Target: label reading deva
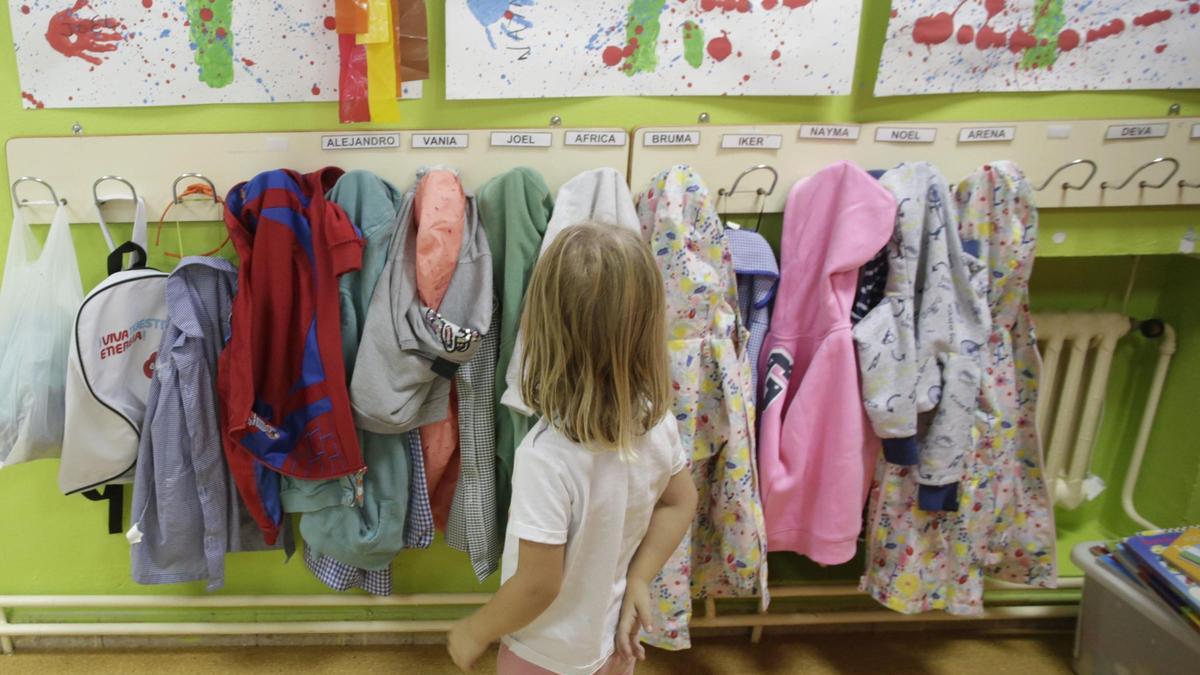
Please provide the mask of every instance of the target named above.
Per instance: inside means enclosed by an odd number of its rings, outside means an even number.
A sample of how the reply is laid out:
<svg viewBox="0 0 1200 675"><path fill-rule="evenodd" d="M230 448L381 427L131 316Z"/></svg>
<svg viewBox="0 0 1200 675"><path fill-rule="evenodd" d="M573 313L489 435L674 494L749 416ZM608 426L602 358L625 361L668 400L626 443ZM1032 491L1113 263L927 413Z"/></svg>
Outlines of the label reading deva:
<svg viewBox="0 0 1200 675"><path fill-rule="evenodd" d="M1169 127L1168 123L1150 123L1148 124L1125 124L1109 126L1105 138L1109 140L1132 140L1150 138L1162 138L1167 136Z"/></svg>

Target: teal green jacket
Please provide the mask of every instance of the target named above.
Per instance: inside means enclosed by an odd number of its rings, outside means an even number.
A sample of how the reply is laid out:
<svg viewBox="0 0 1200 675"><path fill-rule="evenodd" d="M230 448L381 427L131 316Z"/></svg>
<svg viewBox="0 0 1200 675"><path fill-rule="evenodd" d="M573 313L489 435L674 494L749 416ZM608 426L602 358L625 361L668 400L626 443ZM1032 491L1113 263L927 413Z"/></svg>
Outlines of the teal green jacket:
<svg viewBox="0 0 1200 675"><path fill-rule="evenodd" d="M533 420L517 413L498 402L506 387L505 378L517 336L526 288L538 257L541 245L553 207L553 198L542 176L531 168L519 167L493 178L477 192L477 201L492 257L493 287L500 310L500 335L499 358L496 370L496 404L497 506L503 533L511 494L511 482L515 449L532 426Z"/></svg>
<svg viewBox="0 0 1200 675"><path fill-rule="evenodd" d="M359 430L359 440L368 470L364 475L324 481L306 481L284 477L281 497L286 513L302 513L300 528L302 537L315 552L355 567L374 570L387 568L403 546L411 468L405 435L381 435ZM384 266L404 200L404 193L371 172L352 171L345 174L329 192L326 198L338 204L361 231L365 241L361 271L344 274L339 280L342 340L347 382L351 380L367 307ZM361 480L361 507L358 503L356 480Z"/></svg>

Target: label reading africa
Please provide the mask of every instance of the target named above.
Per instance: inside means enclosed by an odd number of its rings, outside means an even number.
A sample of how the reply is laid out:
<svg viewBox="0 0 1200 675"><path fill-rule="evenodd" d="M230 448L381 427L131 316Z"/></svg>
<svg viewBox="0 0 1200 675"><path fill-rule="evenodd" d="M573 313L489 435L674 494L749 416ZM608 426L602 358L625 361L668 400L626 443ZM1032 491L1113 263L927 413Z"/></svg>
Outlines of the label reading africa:
<svg viewBox="0 0 1200 675"><path fill-rule="evenodd" d="M627 135L625 131L613 130L570 130L565 133L565 145L572 146L611 146L624 147L627 142Z"/></svg>

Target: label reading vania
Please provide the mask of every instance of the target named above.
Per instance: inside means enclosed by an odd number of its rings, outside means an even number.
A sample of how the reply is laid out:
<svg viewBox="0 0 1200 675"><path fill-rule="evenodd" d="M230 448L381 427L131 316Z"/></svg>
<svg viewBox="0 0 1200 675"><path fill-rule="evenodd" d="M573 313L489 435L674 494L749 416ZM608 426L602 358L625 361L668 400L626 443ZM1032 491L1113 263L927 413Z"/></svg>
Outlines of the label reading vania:
<svg viewBox="0 0 1200 675"><path fill-rule="evenodd" d="M389 149L400 149L400 133L365 133L363 134L343 134L322 136L322 150Z"/></svg>
<svg viewBox="0 0 1200 675"><path fill-rule="evenodd" d="M494 147L552 147L552 132L526 132L522 131L510 132L499 132L493 131L490 137L490 145Z"/></svg>
<svg viewBox="0 0 1200 675"><path fill-rule="evenodd" d="M645 147L674 146L696 146L700 144L700 131L696 130L690 131L657 131L647 132L644 136L643 143Z"/></svg>
<svg viewBox="0 0 1200 675"><path fill-rule="evenodd" d="M772 134L723 134L721 148L726 149L780 149L782 145L782 135Z"/></svg>
<svg viewBox="0 0 1200 675"><path fill-rule="evenodd" d="M988 142L1010 142L1015 140L1016 127L1009 126L1007 127L979 127L961 128L958 141L961 143Z"/></svg>
<svg viewBox="0 0 1200 675"><path fill-rule="evenodd" d="M917 143L932 143L936 140L937 130L933 128L884 127L876 128L875 139L878 142Z"/></svg>
<svg viewBox="0 0 1200 675"><path fill-rule="evenodd" d="M613 146L624 147L627 142L627 132L618 130L567 130L565 134L565 145L572 146Z"/></svg>
<svg viewBox="0 0 1200 675"><path fill-rule="evenodd" d="M799 139L816 139L857 141L860 136L860 127L856 125L802 125L799 132Z"/></svg>
<svg viewBox="0 0 1200 675"><path fill-rule="evenodd" d="M413 133L411 136L411 146L415 149L446 148L467 148L469 143L469 134L447 134L425 133Z"/></svg>
<svg viewBox="0 0 1200 675"><path fill-rule="evenodd" d="M1126 124L1109 126L1105 138L1107 140L1123 140L1149 138L1162 138L1167 136L1169 127L1168 123L1149 123L1147 124Z"/></svg>

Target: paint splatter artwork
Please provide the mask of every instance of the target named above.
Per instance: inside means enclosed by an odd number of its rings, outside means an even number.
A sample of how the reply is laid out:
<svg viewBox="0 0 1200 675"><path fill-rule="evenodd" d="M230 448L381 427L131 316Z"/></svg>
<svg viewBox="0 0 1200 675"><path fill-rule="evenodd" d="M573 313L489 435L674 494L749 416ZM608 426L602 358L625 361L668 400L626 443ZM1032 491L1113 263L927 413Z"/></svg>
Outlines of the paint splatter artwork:
<svg viewBox="0 0 1200 675"><path fill-rule="evenodd" d="M13 38L25 106L38 108L150 106L213 103L282 102L336 100L339 65L334 0L287 2L280 0L8 0Z"/></svg>
<svg viewBox="0 0 1200 675"><path fill-rule="evenodd" d="M446 4L447 99L525 98L618 95L810 95L850 93L858 39L861 2L845 0L591 0L584 2L545 0L448 0Z"/></svg>
<svg viewBox="0 0 1200 675"><path fill-rule="evenodd" d="M877 96L969 92L1200 88L1200 2L1193 0L894 0L875 91Z"/></svg>

